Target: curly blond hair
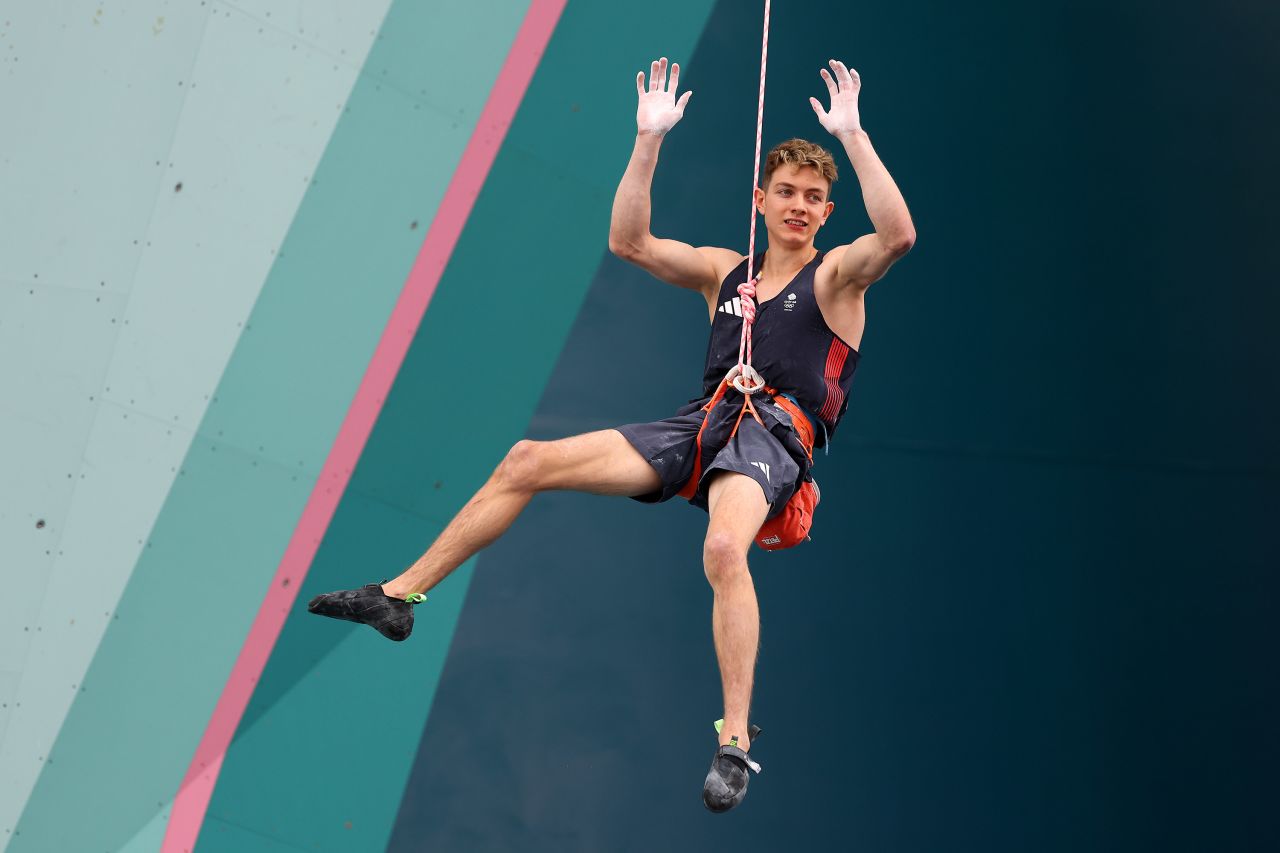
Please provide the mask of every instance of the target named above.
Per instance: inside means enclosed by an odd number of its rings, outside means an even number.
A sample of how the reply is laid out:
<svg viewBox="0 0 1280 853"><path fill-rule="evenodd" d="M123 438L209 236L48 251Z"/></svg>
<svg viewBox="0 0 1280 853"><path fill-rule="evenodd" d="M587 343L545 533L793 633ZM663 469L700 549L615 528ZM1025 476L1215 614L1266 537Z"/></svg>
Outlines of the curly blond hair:
<svg viewBox="0 0 1280 853"><path fill-rule="evenodd" d="M837 168L832 154L826 149L818 145L799 138L792 138L777 145L769 152L765 161L763 177L763 188L767 189L774 171L781 165L790 165L798 167L812 167L832 185L837 179Z"/></svg>

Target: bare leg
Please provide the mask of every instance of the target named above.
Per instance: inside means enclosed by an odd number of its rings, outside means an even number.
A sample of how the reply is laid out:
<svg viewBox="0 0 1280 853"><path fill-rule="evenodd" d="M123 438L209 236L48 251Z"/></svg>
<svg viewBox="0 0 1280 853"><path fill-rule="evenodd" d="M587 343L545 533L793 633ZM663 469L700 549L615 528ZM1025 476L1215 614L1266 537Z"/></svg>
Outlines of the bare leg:
<svg viewBox="0 0 1280 853"><path fill-rule="evenodd" d="M402 599L411 593L429 591L458 566L502 535L537 492L551 490L571 490L610 495L638 495L661 488L660 478L643 457L616 430L606 430L549 442L521 441L514 445L483 487L467 503L424 554L403 574L383 585L385 595Z"/></svg>
<svg viewBox="0 0 1280 853"><path fill-rule="evenodd" d="M747 731L754 670L759 641L759 613L757 599L747 563L747 552L769 509L761 487L747 475L724 471L712 481L708 494L710 518L704 549L704 564L707 577L714 590L713 631L717 656L721 673L724 703L724 724L719 738L722 745L737 737L737 745L746 752L750 744Z"/></svg>

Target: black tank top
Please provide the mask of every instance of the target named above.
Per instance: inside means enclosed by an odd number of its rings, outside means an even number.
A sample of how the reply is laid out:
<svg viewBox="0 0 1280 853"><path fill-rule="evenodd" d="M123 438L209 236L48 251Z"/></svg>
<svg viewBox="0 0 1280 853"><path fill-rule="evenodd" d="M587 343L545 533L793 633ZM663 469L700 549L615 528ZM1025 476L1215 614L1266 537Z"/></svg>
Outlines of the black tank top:
<svg viewBox="0 0 1280 853"><path fill-rule="evenodd" d="M778 295L758 305L752 333L752 365L770 386L794 397L805 410L823 420L828 434L832 434L848 407L848 395L860 353L839 338L825 322L814 295L814 275L825 253L819 252ZM710 334L703 383L704 398L712 396L727 372L737 364L742 327L741 304L736 287L747 279L746 259L722 281ZM822 429L817 429L819 447L823 442ZM763 254L757 260L753 268L760 269Z"/></svg>

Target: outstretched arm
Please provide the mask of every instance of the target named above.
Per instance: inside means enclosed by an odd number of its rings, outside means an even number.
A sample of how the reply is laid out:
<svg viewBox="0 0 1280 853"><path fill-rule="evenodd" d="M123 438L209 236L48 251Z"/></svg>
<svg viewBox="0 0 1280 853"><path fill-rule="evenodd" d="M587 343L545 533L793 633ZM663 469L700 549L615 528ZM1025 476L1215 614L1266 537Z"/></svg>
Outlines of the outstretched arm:
<svg viewBox="0 0 1280 853"><path fill-rule="evenodd" d="M827 112L816 98L809 99L823 127L840 140L858 177L866 209L876 232L859 238L850 245L834 250L831 254L842 251L836 272L836 286L853 286L864 288L882 277L893 263L907 253L914 243L916 234L907 206L897 186L872 147L869 137L861 127L857 101L860 90L860 78L857 72L832 59L830 63L834 76L825 69L820 72L831 96L831 108Z"/></svg>
<svg viewBox="0 0 1280 853"><path fill-rule="evenodd" d="M615 195L608 246L615 255L642 268L663 281L707 294L715 291L728 271L742 257L726 249L697 248L679 241L654 237L650 231L651 185L662 141L667 132L683 117L684 109L692 93L686 91L677 101L675 97L679 76L679 64L671 64L669 84L667 80L667 59L652 62L647 89L643 71L638 74L637 135L632 155Z"/></svg>

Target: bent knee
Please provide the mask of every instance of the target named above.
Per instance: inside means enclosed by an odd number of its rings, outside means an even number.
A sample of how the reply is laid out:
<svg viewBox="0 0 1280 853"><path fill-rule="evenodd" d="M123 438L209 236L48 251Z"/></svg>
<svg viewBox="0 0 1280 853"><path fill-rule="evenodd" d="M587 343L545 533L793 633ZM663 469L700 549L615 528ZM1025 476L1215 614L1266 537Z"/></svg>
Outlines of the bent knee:
<svg viewBox="0 0 1280 853"><path fill-rule="evenodd" d="M545 454L543 450L545 443L526 439L522 439L512 446L498 467L495 476L507 487L520 491L535 491L539 489L545 473Z"/></svg>
<svg viewBox="0 0 1280 853"><path fill-rule="evenodd" d="M728 532L713 531L708 533L704 545L704 569L709 582L714 586L720 583L732 580L739 576L745 576L748 572L746 554L741 544Z"/></svg>

